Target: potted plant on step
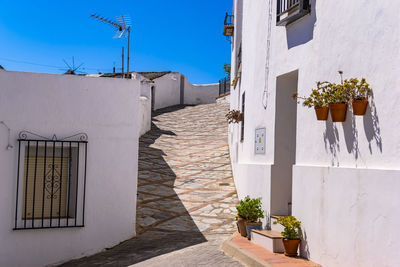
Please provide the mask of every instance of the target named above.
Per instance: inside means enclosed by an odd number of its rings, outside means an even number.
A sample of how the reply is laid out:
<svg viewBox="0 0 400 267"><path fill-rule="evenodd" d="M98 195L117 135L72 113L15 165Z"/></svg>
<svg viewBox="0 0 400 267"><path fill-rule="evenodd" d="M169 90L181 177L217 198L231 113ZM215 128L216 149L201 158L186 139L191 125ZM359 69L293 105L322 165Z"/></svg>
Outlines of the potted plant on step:
<svg viewBox="0 0 400 267"><path fill-rule="evenodd" d="M331 116L333 122L344 122L346 118L347 108L347 103L349 102L350 98L350 93L347 87L346 88L343 84L339 84L329 83L326 90L327 98L329 104L329 108Z"/></svg>
<svg viewBox="0 0 400 267"><path fill-rule="evenodd" d="M241 235L241 236L245 237L247 236L246 225L246 220L244 216L245 216L243 212L244 206L241 201L239 205L236 207L237 211L236 218L237 223L238 231Z"/></svg>
<svg viewBox="0 0 400 267"><path fill-rule="evenodd" d="M309 108L314 107L315 113L316 111L317 120L323 120L323 121L327 120L329 111L326 89L329 85L329 83L327 82L317 82L317 88L312 90L311 94L307 97L300 97L297 93L292 96L295 99L303 99L303 106L305 106Z"/></svg>
<svg viewBox="0 0 400 267"><path fill-rule="evenodd" d="M261 229L262 223L259 219L263 218L264 216L262 208L261 198L251 198L248 196L243 200L241 200L239 205L237 207L240 216L244 218L245 219L246 233L249 240L250 240L251 235L250 234L252 229ZM241 234L243 235L241 229Z"/></svg>
<svg viewBox="0 0 400 267"><path fill-rule="evenodd" d="M371 94L372 90L369 84L367 83L365 78L361 78L361 81L356 78L350 78L352 79L347 79L344 81L344 85L350 93L353 110L353 114L356 115L365 115L368 104L368 98Z"/></svg>
<svg viewBox="0 0 400 267"><path fill-rule="evenodd" d="M227 117L228 123L238 123L242 121L243 119L243 113L242 113L238 110L231 110L225 115L226 119Z"/></svg>
<svg viewBox="0 0 400 267"><path fill-rule="evenodd" d="M285 250L285 255L292 257L298 256L297 255L297 253L300 242L301 228L301 222L297 220L294 216L283 216L285 217L280 217L273 223L275 224L279 223L280 224L284 227L284 231L280 233L284 237L283 239L283 243Z"/></svg>

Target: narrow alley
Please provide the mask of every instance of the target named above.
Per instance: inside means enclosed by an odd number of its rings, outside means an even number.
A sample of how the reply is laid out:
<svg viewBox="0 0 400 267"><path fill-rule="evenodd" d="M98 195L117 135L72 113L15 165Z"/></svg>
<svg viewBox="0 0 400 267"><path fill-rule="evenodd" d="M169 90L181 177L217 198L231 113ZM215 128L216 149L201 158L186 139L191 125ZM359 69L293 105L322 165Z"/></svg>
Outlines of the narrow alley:
<svg viewBox="0 0 400 267"><path fill-rule="evenodd" d="M159 110L153 114L152 130L140 138L139 157L137 222L137 237L96 255L69 262L61 266L223 266L243 266L219 250L220 244L236 230L234 218L238 201L232 175L227 139L227 124L225 115L229 109L229 104L218 103L194 106L177 106Z"/></svg>

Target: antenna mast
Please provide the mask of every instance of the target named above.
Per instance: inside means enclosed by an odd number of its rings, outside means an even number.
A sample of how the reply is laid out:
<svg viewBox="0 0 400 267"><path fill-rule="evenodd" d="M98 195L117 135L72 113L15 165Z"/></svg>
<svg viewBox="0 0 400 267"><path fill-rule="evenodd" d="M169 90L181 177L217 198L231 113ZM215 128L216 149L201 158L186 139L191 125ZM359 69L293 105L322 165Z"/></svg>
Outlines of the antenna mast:
<svg viewBox="0 0 400 267"><path fill-rule="evenodd" d="M90 16L100 21L108 24L112 26L117 28L118 30L115 36L115 38L121 38L127 35L128 40L127 57L127 72L129 76L130 51L130 30L131 32L130 20L129 16L125 15L121 15L121 16L117 18L118 22L115 22L111 20L104 17L99 16L95 14L93 14ZM125 75L124 71L122 71L124 77ZM122 66L122 70L124 69L124 66Z"/></svg>

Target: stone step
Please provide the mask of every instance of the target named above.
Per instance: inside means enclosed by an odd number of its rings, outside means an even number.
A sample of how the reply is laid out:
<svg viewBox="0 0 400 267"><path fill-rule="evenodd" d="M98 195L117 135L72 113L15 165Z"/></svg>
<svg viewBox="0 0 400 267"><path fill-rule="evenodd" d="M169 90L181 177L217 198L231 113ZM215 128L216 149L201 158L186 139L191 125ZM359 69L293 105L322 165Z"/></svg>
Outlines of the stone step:
<svg viewBox="0 0 400 267"><path fill-rule="evenodd" d="M272 252L277 253L282 253L284 252L284 248L282 240L283 238L280 233L280 232L269 230L252 230L251 233L251 242L260 246Z"/></svg>

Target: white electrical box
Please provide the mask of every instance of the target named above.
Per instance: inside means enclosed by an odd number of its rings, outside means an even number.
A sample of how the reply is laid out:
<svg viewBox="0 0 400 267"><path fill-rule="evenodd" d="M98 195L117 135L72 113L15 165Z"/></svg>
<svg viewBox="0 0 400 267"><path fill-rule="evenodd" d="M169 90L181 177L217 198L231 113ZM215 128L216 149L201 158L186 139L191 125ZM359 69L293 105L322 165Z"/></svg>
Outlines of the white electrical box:
<svg viewBox="0 0 400 267"><path fill-rule="evenodd" d="M260 128L255 130L255 154L265 154L265 148L266 132L266 128Z"/></svg>

